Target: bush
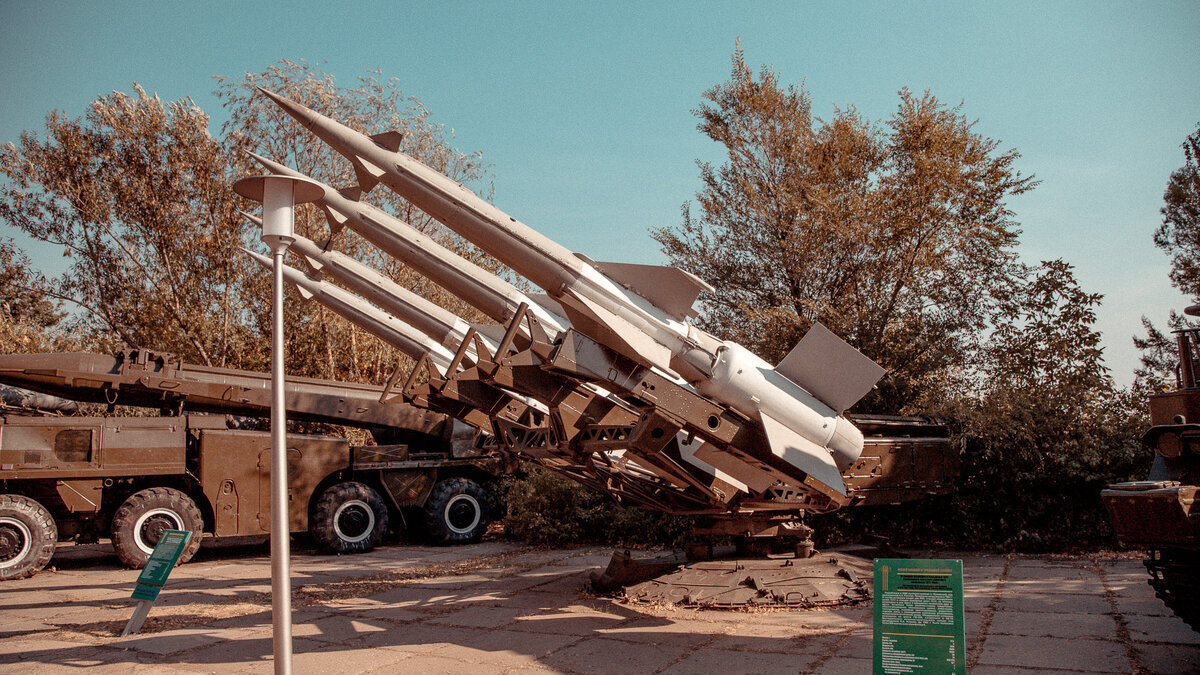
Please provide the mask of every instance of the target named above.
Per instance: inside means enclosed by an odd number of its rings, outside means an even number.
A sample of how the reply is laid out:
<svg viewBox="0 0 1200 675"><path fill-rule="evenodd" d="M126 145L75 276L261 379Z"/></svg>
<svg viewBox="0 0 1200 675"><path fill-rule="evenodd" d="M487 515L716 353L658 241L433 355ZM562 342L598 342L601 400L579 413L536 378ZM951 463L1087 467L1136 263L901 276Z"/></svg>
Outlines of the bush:
<svg viewBox="0 0 1200 675"><path fill-rule="evenodd" d="M497 500L507 503L507 514L503 521L507 536L533 544L558 545L589 543L625 546L657 546L672 547L681 545L688 539L693 523L693 518L672 515L623 506L607 496L585 487L569 479L534 466L524 476L503 480Z"/></svg>

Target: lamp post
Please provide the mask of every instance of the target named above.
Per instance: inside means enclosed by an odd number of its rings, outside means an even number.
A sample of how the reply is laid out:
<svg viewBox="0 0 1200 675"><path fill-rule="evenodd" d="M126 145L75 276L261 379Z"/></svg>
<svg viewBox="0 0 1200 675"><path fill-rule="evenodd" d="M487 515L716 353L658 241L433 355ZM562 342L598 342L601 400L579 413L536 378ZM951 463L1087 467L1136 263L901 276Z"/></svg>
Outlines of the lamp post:
<svg viewBox="0 0 1200 675"><path fill-rule="evenodd" d="M286 424L284 389L283 254L294 239L294 204L315 201L323 195L323 188L312 180L282 176L256 176L242 179L234 183L233 188L240 195L263 204L262 239L273 252L272 353L272 402L271 409L272 457L270 475L271 509L271 559L274 671L277 675L291 675L292 645L288 484L287 471Z"/></svg>

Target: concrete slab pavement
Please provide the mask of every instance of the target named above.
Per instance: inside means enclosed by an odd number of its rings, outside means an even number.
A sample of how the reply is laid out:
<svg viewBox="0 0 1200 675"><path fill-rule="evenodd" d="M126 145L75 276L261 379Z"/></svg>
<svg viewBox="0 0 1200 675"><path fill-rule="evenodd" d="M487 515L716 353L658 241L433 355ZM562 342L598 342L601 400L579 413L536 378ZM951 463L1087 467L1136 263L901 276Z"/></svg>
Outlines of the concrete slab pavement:
<svg viewBox="0 0 1200 675"><path fill-rule="evenodd" d="M294 557L294 666L296 672L547 673L869 673L872 644L871 605L815 611L703 611L625 604L589 593L586 572L604 568L610 549L534 549L497 541L463 547L389 546L364 555L339 557L299 552ZM204 548L195 561L176 569L140 635L117 638L132 611L131 592L137 572L120 568L104 547L64 550L55 567L33 578L0 584L0 673L93 672L269 673L271 669L270 567L265 546ZM970 672L1200 673L1200 636L1164 609L1146 583L1140 561L1131 556L1013 557L937 552L928 556L963 558Z"/></svg>

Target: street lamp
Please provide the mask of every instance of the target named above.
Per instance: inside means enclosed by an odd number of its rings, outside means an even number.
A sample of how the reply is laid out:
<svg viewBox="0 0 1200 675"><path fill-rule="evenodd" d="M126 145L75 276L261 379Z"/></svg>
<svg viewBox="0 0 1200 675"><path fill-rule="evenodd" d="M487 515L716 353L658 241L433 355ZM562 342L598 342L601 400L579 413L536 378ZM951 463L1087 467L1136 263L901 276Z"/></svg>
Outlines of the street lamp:
<svg viewBox="0 0 1200 675"><path fill-rule="evenodd" d="M234 183L233 188L239 195L263 204L262 239L273 251L272 356L272 400L271 409L272 455L270 476L271 504L271 557L274 671L277 675L291 675L292 645L288 487L284 385L283 253L294 240L294 204L316 201L324 194L323 188L314 181L302 178L269 175L244 178Z"/></svg>

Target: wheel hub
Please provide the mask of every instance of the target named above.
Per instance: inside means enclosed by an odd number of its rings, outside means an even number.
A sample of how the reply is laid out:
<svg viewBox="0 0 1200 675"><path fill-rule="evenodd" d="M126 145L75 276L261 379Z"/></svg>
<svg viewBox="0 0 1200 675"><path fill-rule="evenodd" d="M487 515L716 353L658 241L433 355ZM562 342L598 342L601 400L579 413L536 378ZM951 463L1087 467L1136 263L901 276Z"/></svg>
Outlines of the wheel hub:
<svg viewBox="0 0 1200 675"><path fill-rule="evenodd" d="M479 520L479 507L471 497L460 495L448 504L446 511L447 522L451 529L459 533L466 533L475 527Z"/></svg>
<svg viewBox="0 0 1200 675"><path fill-rule="evenodd" d="M375 525L375 516L369 505L360 500L352 500L341 505L337 510L334 517L334 523L336 531L339 537L348 542L356 542L366 539L371 533Z"/></svg>
<svg viewBox="0 0 1200 675"><path fill-rule="evenodd" d="M5 563L22 557L30 548L32 544L32 539L28 528L14 519L0 519L0 563Z"/></svg>

